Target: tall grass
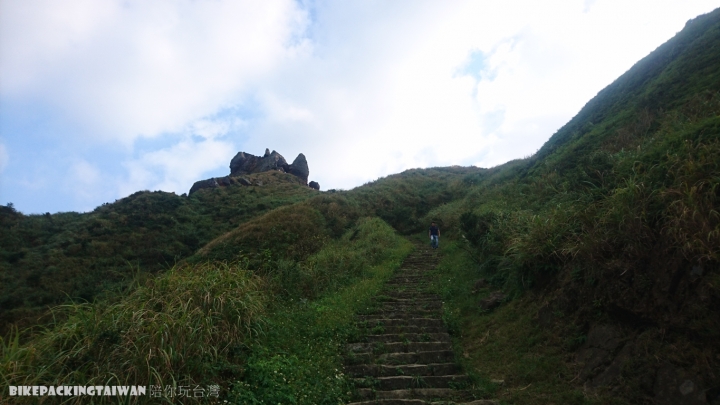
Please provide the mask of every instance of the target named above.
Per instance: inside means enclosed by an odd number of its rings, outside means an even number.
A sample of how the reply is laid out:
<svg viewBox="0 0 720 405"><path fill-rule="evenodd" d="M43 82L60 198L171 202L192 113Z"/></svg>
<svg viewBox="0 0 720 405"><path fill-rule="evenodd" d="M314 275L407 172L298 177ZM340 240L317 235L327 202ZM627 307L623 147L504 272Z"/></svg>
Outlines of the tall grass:
<svg viewBox="0 0 720 405"><path fill-rule="evenodd" d="M75 304L56 307L58 322L24 343L18 333L0 341L0 380L5 385L151 385L159 386L220 385L222 397L241 403L301 403L306 404L337 403L338 398L347 398L348 384L341 371L342 342L353 332L352 317L380 287L410 250L410 244L379 218L363 218L342 236L303 261L294 261L292 254L278 260L270 258L256 271L246 270L245 262L209 262L179 265L133 289L128 295L117 300L100 300L92 304ZM0 397L1 403L32 402L32 398ZM99 403L119 401L111 396L96 399ZM81 398L69 398L68 402L83 403Z"/></svg>
<svg viewBox="0 0 720 405"><path fill-rule="evenodd" d="M1 373L4 385L186 385L204 383L217 383L220 378L238 373L242 361L237 355L248 340L259 333L261 326L260 317L265 313L268 299L263 280L235 264L207 263L188 266L178 266L138 288L128 296L115 303L105 302L65 305L55 309L66 313L66 320L42 333L26 345L19 344L18 337L2 341Z"/></svg>

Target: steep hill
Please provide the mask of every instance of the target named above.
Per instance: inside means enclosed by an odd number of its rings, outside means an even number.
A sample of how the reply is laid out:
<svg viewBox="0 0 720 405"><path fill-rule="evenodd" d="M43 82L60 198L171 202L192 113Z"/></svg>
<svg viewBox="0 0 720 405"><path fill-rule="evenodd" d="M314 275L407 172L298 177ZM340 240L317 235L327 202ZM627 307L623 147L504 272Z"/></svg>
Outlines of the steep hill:
<svg viewBox="0 0 720 405"><path fill-rule="evenodd" d="M547 396L558 401L579 401L559 395L570 383L584 386L582 397L624 403L687 404L716 402L720 391L720 352L716 343L720 337L720 214L720 10L690 20L683 31L653 52L599 94L549 140L534 157L497 169L500 181L481 175L465 198L432 210L426 219L439 218L451 229L461 229L463 242L453 247L456 262L449 260L445 269L455 277L452 283L439 281L469 333L463 340L476 359L471 366L506 376L514 386L534 386L526 390L505 393L513 403L537 403L537 398ZM499 288L520 299L491 315L484 315L474 295ZM502 358L493 363L491 347L517 360ZM488 328L498 324L495 339L488 338ZM537 386L543 380L550 386Z"/></svg>

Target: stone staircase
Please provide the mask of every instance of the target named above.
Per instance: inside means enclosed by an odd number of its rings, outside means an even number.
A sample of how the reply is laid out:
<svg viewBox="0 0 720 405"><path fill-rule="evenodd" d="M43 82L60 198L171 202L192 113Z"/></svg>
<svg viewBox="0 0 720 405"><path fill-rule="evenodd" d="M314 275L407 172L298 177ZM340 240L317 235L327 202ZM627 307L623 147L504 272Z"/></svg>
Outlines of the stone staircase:
<svg viewBox="0 0 720 405"><path fill-rule="evenodd" d="M497 405L493 400L474 400L469 379L454 361L451 339L442 319L442 302L438 296L424 291L426 273L437 265L438 255L428 246L418 245L385 287L368 313L358 316L358 326L361 332L358 342L347 344L345 373L354 379L356 388L354 401L349 405L449 405L453 404L478 405Z"/></svg>

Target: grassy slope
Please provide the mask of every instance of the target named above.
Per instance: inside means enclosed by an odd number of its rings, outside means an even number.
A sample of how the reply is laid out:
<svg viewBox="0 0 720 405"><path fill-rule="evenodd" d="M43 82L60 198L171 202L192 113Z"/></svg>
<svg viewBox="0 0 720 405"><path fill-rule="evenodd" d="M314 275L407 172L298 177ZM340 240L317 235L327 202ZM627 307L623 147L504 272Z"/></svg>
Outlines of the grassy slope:
<svg viewBox="0 0 720 405"><path fill-rule="evenodd" d="M683 403L678 387L685 381L693 381L695 395L711 399L719 395L720 355L716 343L720 337L720 268L720 75L720 10L691 21L682 32L648 56L597 96L532 158L514 163L480 179L465 198L430 211L425 220L440 218L463 234L450 248L436 287L446 293L464 333L457 338L468 355L468 367L476 369L487 379L505 379L498 395L511 403L646 403L653 398L660 403ZM482 313L477 304L478 298L500 288L518 299L492 313ZM492 288L473 294L475 280L486 278Z"/></svg>
<svg viewBox="0 0 720 405"><path fill-rule="evenodd" d="M189 197L179 196L172 193L140 191L111 204L105 204L87 214L61 213L50 215L23 215L6 207L0 207L0 327L0 333L6 332L8 323L20 321L22 327L30 325L51 306L66 302L68 298L92 301L98 294L123 288L138 271L153 273L170 268L178 261L192 255L207 242L254 217L280 206L294 203L313 196L316 192L300 184L294 176L276 172L247 176L252 180L261 180L267 185L260 187L245 187L235 186L211 190L202 190Z"/></svg>
<svg viewBox="0 0 720 405"><path fill-rule="evenodd" d="M116 385L135 384L188 386L218 384L223 398L245 404L260 403L336 404L348 396L349 387L341 372L342 342L353 332L353 314L373 296L412 247L385 223L377 218L363 218L340 236L292 267L276 262L259 271L248 271L244 261L229 263L215 261L180 265L144 282L120 300L63 306L55 310L66 313L57 324L24 344L17 335L0 341L0 379L4 385ZM0 403L10 403L11 398L0 395ZM113 402L114 398L98 398L99 403Z"/></svg>

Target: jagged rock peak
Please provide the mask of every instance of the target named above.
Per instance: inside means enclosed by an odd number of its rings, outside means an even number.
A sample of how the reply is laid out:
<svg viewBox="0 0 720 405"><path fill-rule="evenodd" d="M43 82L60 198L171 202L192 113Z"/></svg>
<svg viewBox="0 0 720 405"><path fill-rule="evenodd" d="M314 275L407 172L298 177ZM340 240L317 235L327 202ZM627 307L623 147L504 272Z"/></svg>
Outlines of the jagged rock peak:
<svg viewBox="0 0 720 405"><path fill-rule="evenodd" d="M292 174L303 180L306 185L308 181L309 169L305 156L301 153L295 159L292 164L288 164L284 157L274 150L271 152L267 147L263 157L257 156L244 152L240 152L230 161L230 176L236 176L246 174L250 174L274 170L278 170Z"/></svg>
<svg viewBox="0 0 720 405"><path fill-rule="evenodd" d="M304 154L300 153L295 159L292 164L288 164L284 157L274 150L271 152L267 147L262 157L243 152L238 152L230 163L230 175L222 178L213 178L196 182L190 190L189 195L201 189L222 187L234 184L248 186L252 183L247 179L240 176L245 175L276 170L291 174L301 179L304 184L308 185L309 168Z"/></svg>
<svg viewBox="0 0 720 405"><path fill-rule="evenodd" d="M308 184L309 169L306 158L305 158L304 154L300 153L289 167L289 169L287 172L296 176L302 180L304 184Z"/></svg>
<svg viewBox="0 0 720 405"><path fill-rule="evenodd" d="M244 152L240 152L231 160L230 164L231 176L235 176L245 174L249 174L263 172L273 170L279 170L287 172L286 167L289 166L283 156L275 151L270 153L266 150L265 156L261 157Z"/></svg>

